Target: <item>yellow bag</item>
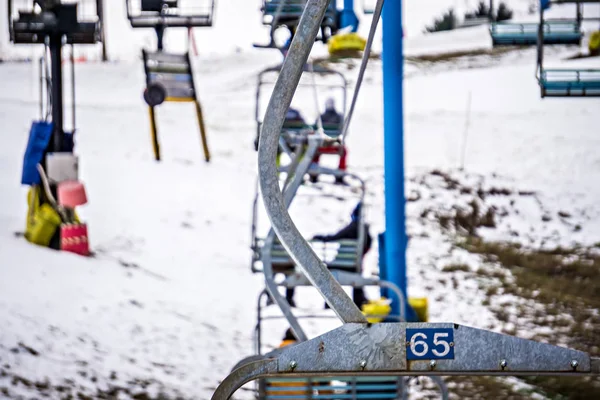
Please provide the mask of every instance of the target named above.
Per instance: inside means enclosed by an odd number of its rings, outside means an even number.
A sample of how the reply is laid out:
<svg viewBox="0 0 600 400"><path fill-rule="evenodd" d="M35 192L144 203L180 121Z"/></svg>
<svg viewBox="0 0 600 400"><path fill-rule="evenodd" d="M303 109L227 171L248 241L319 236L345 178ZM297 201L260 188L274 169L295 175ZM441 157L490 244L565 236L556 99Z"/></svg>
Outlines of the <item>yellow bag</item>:
<svg viewBox="0 0 600 400"><path fill-rule="evenodd" d="M409 304L413 309L421 322L428 322L428 300L425 296L421 298L409 298L408 300Z"/></svg>
<svg viewBox="0 0 600 400"><path fill-rule="evenodd" d="M379 299L371 300L362 306L362 311L367 317L368 322L373 323L378 323L384 320L391 312L390 300L383 297ZM421 322L428 322L428 299L424 297L422 298L416 298L412 297L408 299L408 304L412 307Z"/></svg>
<svg viewBox="0 0 600 400"><path fill-rule="evenodd" d="M25 237L29 242L48 247L53 236L61 223L61 218L55 209L48 204L44 204L40 205L40 187L36 185L31 187L28 193L28 214L26 226Z"/></svg>
<svg viewBox="0 0 600 400"><path fill-rule="evenodd" d="M361 37L356 33L347 33L345 34L341 34L335 35L331 37L328 43L328 50L331 55L338 55L350 52L357 52L364 51L366 44L366 40Z"/></svg>
<svg viewBox="0 0 600 400"><path fill-rule="evenodd" d="M596 55L600 53L600 31L595 31L591 34L588 45L589 51L591 55Z"/></svg>
<svg viewBox="0 0 600 400"><path fill-rule="evenodd" d="M384 320L388 316L391 311L390 300L383 297L382 298L373 300L369 300L368 303L362 305L362 311L367 317L368 323L378 323Z"/></svg>

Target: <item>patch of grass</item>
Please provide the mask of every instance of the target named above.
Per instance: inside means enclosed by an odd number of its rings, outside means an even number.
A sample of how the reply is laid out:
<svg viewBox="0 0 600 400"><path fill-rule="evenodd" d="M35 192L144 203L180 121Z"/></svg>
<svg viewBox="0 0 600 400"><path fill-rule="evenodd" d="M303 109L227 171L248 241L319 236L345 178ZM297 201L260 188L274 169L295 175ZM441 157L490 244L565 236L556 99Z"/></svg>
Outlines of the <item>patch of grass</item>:
<svg viewBox="0 0 600 400"><path fill-rule="evenodd" d="M442 269L443 272L454 272L459 271L466 272L470 272L470 268L468 265L464 264L451 264L444 266Z"/></svg>
<svg viewBox="0 0 600 400"><path fill-rule="evenodd" d="M550 250L527 251L513 244L488 242L476 237L471 236L459 246L470 252L482 255L487 262L496 262L509 269L516 278L516 285L535 295L527 296L548 304L560 303L570 307L586 306L600 309L600 256L587 253L580 249L572 250L561 248Z"/></svg>
<svg viewBox="0 0 600 400"><path fill-rule="evenodd" d="M448 385L452 394L461 400L465 399L508 400L530 400L532 391L521 389L517 389L503 378L499 378L483 376L465 377L451 376L444 378Z"/></svg>
<svg viewBox="0 0 600 400"><path fill-rule="evenodd" d="M554 400L579 400L600 399L600 381L598 378L582 377L525 377L524 381L541 389L542 394Z"/></svg>
<svg viewBox="0 0 600 400"><path fill-rule="evenodd" d="M541 327L550 327L554 331L551 336L537 337L538 340L565 343L570 347L596 355L600 352L600 317L596 311L600 308L600 257L591 250L579 247L570 249L558 247L550 250L527 250L518 245L506 243L487 242L471 235L458 245L472 253L481 255L484 261L498 264L510 272L514 279L508 279L483 268L478 268L477 275L493 278L506 294L510 294L545 305L543 310L531 308L530 303L520 304L519 313L526 316L535 324ZM554 377L531 377L524 380L539 389L539 393L553 399L593 399L600 398L600 380L588 378ZM510 316L503 307L490 308L499 320L509 322ZM498 286L489 286L489 281L485 289L488 299L497 294Z"/></svg>
<svg viewBox="0 0 600 400"><path fill-rule="evenodd" d="M465 57L488 56L499 56L515 50L509 47L499 47L492 49L481 49L458 51L452 51L440 53L411 56L407 56L406 60L410 62L421 63L425 62L430 63L435 63L455 60L461 58Z"/></svg>

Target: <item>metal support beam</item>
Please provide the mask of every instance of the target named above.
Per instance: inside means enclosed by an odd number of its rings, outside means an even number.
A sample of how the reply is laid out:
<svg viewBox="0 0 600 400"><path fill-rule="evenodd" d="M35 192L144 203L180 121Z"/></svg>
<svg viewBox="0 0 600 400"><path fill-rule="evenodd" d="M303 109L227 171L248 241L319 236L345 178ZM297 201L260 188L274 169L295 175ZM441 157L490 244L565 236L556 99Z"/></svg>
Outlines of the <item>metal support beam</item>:
<svg viewBox="0 0 600 400"><path fill-rule="evenodd" d="M279 176L276 164L276 156L279 145L279 138L285 115L288 109L311 50L330 0L309 0L301 17L297 31L293 38L289 52L285 59L266 112L259 141L258 161L260 185L265 208L271 223L282 244L294 261L303 271L311 282L343 322L367 322L365 317L324 265L298 230L287 211L279 186Z"/></svg>
<svg viewBox="0 0 600 400"><path fill-rule="evenodd" d="M49 148L49 152L60 152L62 148L64 132L63 123L63 88L62 65L62 36L58 34L50 36L51 70L52 83L51 87L52 99L52 121L54 125L53 139Z"/></svg>
<svg viewBox="0 0 600 400"><path fill-rule="evenodd" d="M96 9L100 24L100 34L102 50L102 62L108 62L108 57L106 45L106 26L104 12L104 0L96 0Z"/></svg>
<svg viewBox="0 0 600 400"><path fill-rule="evenodd" d="M600 372L600 359L591 357L586 353L561 347L451 323L393 323L368 325L351 323L344 325L311 340L279 349L259 360L252 358L240 365L219 385L211 400L227 400L245 383L255 379L273 377L299 378L349 376L467 376L479 375L488 376L597 376Z"/></svg>
<svg viewBox="0 0 600 400"><path fill-rule="evenodd" d="M406 229L404 171L404 145L403 138L404 134L403 95L403 50L402 1L387 1L383 8L383 50L382 55L383 63L384 125L384 168L385 190L385 218L386 222L385 241L385 276L387 280L397 285L407 297L406 257L407 239ZM391 292L392 296L392 314L400 314L399 306L400 302ZM410 322L412 316L408 306L404 313Z"/></svg>

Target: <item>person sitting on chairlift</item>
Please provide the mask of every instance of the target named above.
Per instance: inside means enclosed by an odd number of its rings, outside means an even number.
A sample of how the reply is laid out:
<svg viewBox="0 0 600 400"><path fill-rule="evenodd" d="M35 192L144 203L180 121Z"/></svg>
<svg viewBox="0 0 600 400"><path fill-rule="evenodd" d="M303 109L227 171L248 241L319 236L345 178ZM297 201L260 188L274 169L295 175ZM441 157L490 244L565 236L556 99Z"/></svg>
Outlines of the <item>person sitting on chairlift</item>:
<svg viewBox="0 0 600 400"><path fill-rule="evenodd" d="M306 127L306 123L301 113L296 109L290 106L287 111L285 117L282 128L283 131L288 130L296 130L301 129ZM255 150L258 151L259 137L258 132L256 137L254 145L255 145ZM280 154L281 149L278 149L278 157Z"/></svg>
<svg viewBox="0 0 600 400"><path fill-rule="evenodd" d="M302 128L306 127L306 123L301 113L296 109L290 106L287 111L285 117L283 125L283 129L293 129Z"/></svg>
<svg viewBox="0 0 600 400"><path fill-rule="evenodd" d="M346 239L358 239L359 235L360 217L362 206L362 202L359 202L351 213L351 222L346 226L334 234L328 235L321 234L313 236L313 240L328 242ZM353 288L353 299L355 303L359 308L369 300L365 297L364 288ZM371 248L372 242L372 238L369 232L369 225L365 223L363 227L364 242L363 247L363 258ZM289 304L293 307L295 307L294 298L294 288L286 289L286 298ZM324 307L328 308L327 303Z"/></svg>
<svg viewBox="0 0 600 400"><path fill-rule="evenodd" d="M335 108L335 102L333 98L327 98L325 105L325 109L324 113L320 116L323 127L326 133L330 132L335 133L336 136L339 135L342 127L343 117Z"/></svg>
<svg viewBox="0 0 600 400"><path fill-rule="evenodd" d="M341 133L343 122L343 116L336 110L334 99L330 97L326 100L325 107L325 112L320 117L324 133L333 138L338 137ZM346 170L346 159L347 153L345 148L342 148L340 154L340 159L338 169L342 170ZM336 183L343 183L343 178L338 176L334 179ZM320 160L320 154L318 153L314 158L314 162L318 164ZM318 179L318 175L311 175L311 181L315 183ZM316 121L315 126L318 126L318 121Z"/></svg>

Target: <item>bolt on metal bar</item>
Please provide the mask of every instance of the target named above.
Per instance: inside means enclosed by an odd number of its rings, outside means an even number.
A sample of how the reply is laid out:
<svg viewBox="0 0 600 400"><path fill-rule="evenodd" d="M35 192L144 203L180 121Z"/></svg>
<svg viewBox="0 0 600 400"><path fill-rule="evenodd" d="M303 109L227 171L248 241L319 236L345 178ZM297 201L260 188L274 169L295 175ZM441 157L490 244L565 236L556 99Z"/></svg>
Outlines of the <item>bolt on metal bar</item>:
<svg viewBox="0 0 600 400"><path fill-rule="evenodd" d="M283 245L294 261L303 271L331 308L343 322L354 322L367 323L366 318L352 301L299 232L286 209L280 189L276 161L279 138L285 115L290 105L295 91L329 3L329 0L311 0L308 1L291 44L289 52L285 59L267 108L260 136L258 156L261 191L266 211L273 227Z"/></svg>

